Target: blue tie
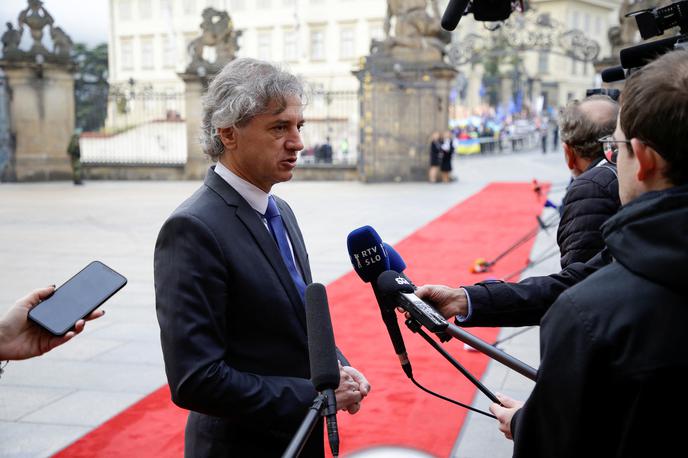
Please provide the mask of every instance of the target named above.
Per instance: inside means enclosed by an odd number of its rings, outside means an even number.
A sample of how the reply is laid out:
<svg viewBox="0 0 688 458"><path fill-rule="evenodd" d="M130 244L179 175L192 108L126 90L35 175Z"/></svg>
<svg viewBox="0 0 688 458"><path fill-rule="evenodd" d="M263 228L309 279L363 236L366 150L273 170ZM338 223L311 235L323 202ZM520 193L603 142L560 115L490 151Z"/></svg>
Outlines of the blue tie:
<svg viewBox="0 0 688 458"><path fill-rule="evenodd" d="M269 196L267 211L264 216L267 221L269 229L276 241L283 260L303 301L306 287L305 283L297 269L290 249L282 218L273 195Z"/></svg>

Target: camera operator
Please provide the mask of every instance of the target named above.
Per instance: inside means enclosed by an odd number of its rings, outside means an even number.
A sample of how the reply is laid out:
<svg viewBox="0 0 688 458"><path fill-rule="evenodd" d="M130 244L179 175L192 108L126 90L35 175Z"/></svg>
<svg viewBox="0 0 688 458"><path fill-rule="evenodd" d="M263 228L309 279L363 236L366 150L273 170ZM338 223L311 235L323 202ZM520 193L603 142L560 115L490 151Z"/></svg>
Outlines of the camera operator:
<svg viewBox="0 0 688 458"><path fill-rule="evenodd" d="M681 393L688 373L688 345L684 337L688 319L688 293L683 284L688 257L688 140L688 59L687 51L672 51L636 72L628 79L622 96L620 113L615 132L602 143L618 164L621 210L603 225L603 236L614 261L575 287L562 293L546 314L541 323L541 362L534 390L524 405L507 397L501 397L502 406L493 403L491 410L499 419L501 432L514 439L514 457L643 456L670 456L683 448L683 424L673 416L677 408L670 395Z"/></svg>

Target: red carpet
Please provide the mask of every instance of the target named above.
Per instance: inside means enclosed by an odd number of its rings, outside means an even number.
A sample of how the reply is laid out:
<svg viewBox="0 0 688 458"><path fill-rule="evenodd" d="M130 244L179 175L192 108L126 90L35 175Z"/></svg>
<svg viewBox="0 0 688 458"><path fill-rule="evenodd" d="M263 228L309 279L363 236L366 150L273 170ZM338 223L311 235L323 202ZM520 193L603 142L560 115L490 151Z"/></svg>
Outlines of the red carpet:
<svg viewBox="0 0 688 458"><path fill-rule="evenodd" d="M466 410L437 399L419 390L404 375L395 356L370 286L362 283L353 271L330 284L327 288L337 343L353 364L367 376L374 388L355 417L342 412L338 415L342 454L375 445L392 444L421 449L438 456L448 456L465 417ZM488 277L498 278L524 266L530 252L532 241L520 247L493 267L492 272L479 275L468 273L476 258L492 259L536 225L535 215L540 213L545 199L536 197L530 183L498 183L490 185L395 245L408 265L407 274L418 285L429 283L453 285L470 284ZM183 455L183 432L186 413L170 403L168 387L163 387L85 436L55 456L62 457L178 457ZM419 336L414 335L399 321L416 379L429 389L470 404L477 390ZM453 340L444 347L479 379L485 370L488 358L476 352L464 351L462 343ZM487 341L494 341L499 330L483 328L471 331Z"/></svg>

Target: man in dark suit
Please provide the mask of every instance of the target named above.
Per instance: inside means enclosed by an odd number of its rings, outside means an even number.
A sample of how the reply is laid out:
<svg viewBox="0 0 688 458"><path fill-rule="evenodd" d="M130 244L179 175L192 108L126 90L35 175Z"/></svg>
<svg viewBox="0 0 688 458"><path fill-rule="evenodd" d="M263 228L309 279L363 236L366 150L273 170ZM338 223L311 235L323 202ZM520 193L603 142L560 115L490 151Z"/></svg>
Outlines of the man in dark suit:
<svg viewBox="0 0 688 458"><path fill-rule="evenodd" d="M202 139L203 149L217 164L208 171L204 184L172 213L160 231L155 250L155 275L156 305L167 377L175 404L190 411L185 434L185 457L251 456L281 456L317 394L309 378L309 364L303 293L306 285L312 281L305 244L294 214L286 202L270 194L273 185L291 179L298 153L303 147L299 133L303 123L303 88L296 77L269 64L251 59L237 59L228 64L211 83L203 102ZM340 353L340 385L335 394L338 408L356 414L370 387L364 376L354 369ZM316 428L300 456L323 456L323 434Z"/></svg>

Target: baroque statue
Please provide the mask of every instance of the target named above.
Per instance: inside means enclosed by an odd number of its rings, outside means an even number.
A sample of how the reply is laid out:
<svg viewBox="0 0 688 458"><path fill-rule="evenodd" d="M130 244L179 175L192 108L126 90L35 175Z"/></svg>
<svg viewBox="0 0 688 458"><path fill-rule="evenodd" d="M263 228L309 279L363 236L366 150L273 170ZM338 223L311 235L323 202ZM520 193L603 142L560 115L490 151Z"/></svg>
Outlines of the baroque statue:
<svg viewBox="0 0 688 458"><path fill-rule="evenodd" d="M440 25L440 15L437 0L387 0L387 11L384 26L385 40L374 40L371 44L371 54L388 54L402 59L407 58L414 58L424 60L441 60L445 53L446 46L451 40L451 34L443 30ZM430 6L433 14L428 14L428 6Z"/></svg>
<svg viewBox="0 0 688 458"><path fill-rule="evenodd" d="M238 39L241 32L235 31L233 23L227 11L220 11L209 7L202 11L201 35L189 42L188 51L191 58L191 63L187 66L186 73L196 73L202 76L219 71L224 65L235 58L238 50ZM205 47L215 47L215 62L210 62L204 58L203 53Z"/></svg>
<svg viewBox="0 0 688 458"><path fill-rule="evenodd" d="M54 19L44 7L42 0L28 0L28 6L19 13L17 22L18 28L14 27L12 23L7 22L7 30L2 34L3 59L11 61L42 62L65 63L71 62L71 54L73 47L73 43L70 37L60 27L56 27ZM27 52L19 48L25 26L29 29L33 42L31 47ZM49 51L42 43L45 27L49 27L49 33L53 43L53 52Z"/></svg>
<svg viewBox="0 0 688 458"><path fill-rule="evenodd" d="M52 17L43 6L42 0L28 0L28 7L19 13L18 20L19 29L23 31L24 25L28 26L32 37L34 41L32 46L29 52L34 55L39 54L48 54L49 52L42 43L43 34L43 30L47 25L52 28L54 21Z"/></svg>

